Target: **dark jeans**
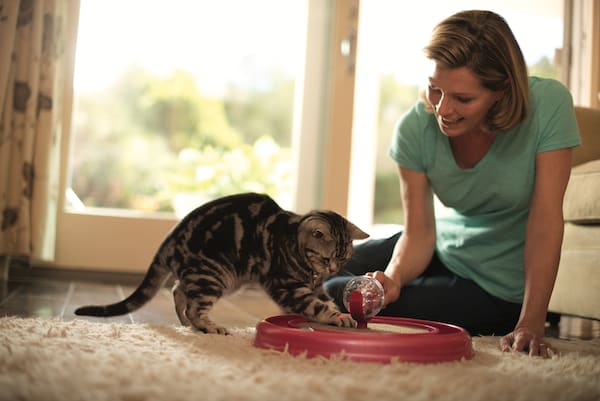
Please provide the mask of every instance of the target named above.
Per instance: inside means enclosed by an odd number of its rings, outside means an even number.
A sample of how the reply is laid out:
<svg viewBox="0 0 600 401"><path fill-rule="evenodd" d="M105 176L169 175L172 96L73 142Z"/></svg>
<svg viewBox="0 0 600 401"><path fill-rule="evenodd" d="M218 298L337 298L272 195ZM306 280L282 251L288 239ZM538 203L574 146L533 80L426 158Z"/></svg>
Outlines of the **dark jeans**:
<svg viewBox="0 0 600 401"><path fill-rule="evenodd" d="M402 287L399 299L381 311L379 315L429 320L453 324L463 327L472 335L503 335L513 330L520 314L521 304L504 301L488 293L472 281L458 276L448 270L435 254L422 275ZM342 299L343 289L346 283L355 275L362 275L369 271L384 270L391 257L395 244L402 233L398 233L390 238L370 241L357 245L353 257L344 267L344 271L326 281L325 286L327 292L342 310L346 312Z"/></svg>

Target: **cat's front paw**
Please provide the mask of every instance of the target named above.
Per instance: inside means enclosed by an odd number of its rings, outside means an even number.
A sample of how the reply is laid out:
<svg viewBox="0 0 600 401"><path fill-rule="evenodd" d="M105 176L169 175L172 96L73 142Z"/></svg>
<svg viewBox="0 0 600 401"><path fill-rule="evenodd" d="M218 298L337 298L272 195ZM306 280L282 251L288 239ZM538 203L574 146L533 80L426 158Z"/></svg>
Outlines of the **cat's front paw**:
<svg viewBox="0 0 600 401"><path fill-rule="evenodd" d="M348 315L340 313L333 315L326 318L322 318L318 320L321 323L332 325L339 327L352 328L357 326L357 323Z"/></svg>
<svg viewBox="0 0 600 401"><path fill-rule="evenodd" d="M356 321L351 318L350 316L341 314L336 318L338 319L334 319L332 324L337 325L335 326L342 327L353 328L357 326L357 325Z"/></svg>

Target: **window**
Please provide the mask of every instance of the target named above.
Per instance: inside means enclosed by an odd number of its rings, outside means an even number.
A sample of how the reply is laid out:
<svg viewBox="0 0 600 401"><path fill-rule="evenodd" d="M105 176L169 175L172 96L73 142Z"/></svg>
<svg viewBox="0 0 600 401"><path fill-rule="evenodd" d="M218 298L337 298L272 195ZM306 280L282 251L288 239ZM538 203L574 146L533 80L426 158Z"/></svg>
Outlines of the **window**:
<svg viewBox="0 0 600 401"><path fill-rule="evenodd" d="M82 0L74 77L75 96L73 114L70 168L66 188L66 206L58 221L56 264L60 266L91 269L143 271L160 241L180 216L207 199L242 191L268 192L284 207L299 209L313 207L318 202L322 163L319 150L322 146L327 109L326 92L332 14L335 10L332 2L298 0L166 1L106 1ZM296 166L302 166L302 174L298 174Z"/></svg>
<svg viewBox="0 0 600 401"><path fill-rule="evenodd" d="M74 90L73 148L69 192L70 206L79 211L100 208L134 209L138 211L175 213L179 218L204 201L236 192L253 191L269 193L285 207L292 207L292 123L295 85L303 66L306 26L306 1L220 1L110 1L106 2L82 1L76 56Z"/></svg>

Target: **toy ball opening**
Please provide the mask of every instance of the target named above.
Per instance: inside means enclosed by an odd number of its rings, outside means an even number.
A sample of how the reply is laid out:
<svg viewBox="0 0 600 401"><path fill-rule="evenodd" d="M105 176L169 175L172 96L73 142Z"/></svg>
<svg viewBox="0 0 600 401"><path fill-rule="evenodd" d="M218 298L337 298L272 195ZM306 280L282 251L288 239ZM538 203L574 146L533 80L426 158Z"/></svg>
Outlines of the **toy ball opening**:
<svg viewBox="0 0 600 401"><path fill-rule="evenodd" d="M384 289L380 282L373 278L368 276L359 276L350 280L345 286L343 294L343 303L347 310L350 310L350 294L355 291L359 291L362 295L362 307L364 315L367 319L376 315L380 312L384 305Z"/></svg>

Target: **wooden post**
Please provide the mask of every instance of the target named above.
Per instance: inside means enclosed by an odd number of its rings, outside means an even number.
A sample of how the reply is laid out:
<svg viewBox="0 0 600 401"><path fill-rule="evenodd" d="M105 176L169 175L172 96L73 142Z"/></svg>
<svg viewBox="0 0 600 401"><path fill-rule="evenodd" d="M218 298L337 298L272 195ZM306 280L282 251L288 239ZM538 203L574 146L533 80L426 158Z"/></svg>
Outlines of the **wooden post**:
<svg viewBox="0 0 600 401"><path fill-rule="evenodd" d="M336 0L335 5L335 11L331 70L330 103L327 131L328 135L325 144L325 153L323 169L323 186L322 207L343 214L347 213L348 205L350 162L354 96L354 87L358 16L359 10L359 0Z"/></svg>

